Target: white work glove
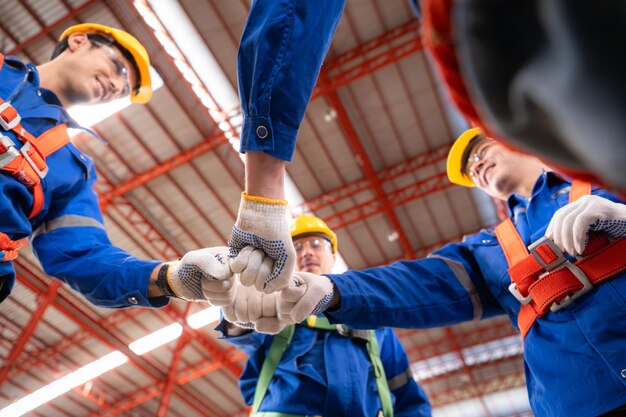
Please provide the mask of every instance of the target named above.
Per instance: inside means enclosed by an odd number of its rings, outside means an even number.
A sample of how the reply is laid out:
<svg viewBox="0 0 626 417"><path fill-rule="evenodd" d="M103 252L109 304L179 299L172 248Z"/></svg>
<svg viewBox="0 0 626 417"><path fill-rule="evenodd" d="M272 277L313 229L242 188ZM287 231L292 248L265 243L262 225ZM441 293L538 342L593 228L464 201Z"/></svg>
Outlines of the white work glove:
<svg viewBox="0 0 626 417"><path fill-rule="evenodd" d="M231 323L243 328L255 330L262 333L278 334L286 325L278 321L277 306L279 296L278 292L267 294L258 291L255 287L249 286L244 286L235 279L236 296L233 303L222 307L222 311L225 319Z"/></svg>
<svg viewBox="0 0 626 417"><path fill-rule="evenodd" d="M254 277L254 285L258 290L267 293L278 291L285 287L294 269L296 256L289 230L286 216L287 202L282 200L274 200L252 196L242 193L242 197L237 218L228 244L231 250L231 257L236 258L230 263L234 273L241 273L244 278L243 285L252 285L252 277ZM250 250L242 250L248 245L262 250L271 260L271 269L267 271L270 261Z"/></svg>
<svg viewBox="0 0 626 417"><path fill-rule="evenodd" d="M278 315L280 320L285 323L298 323L304 320L308 315L317 315L325 311L328 306L332 301L334 293L334 287L331 280L327 277L306 272L294 272L294 273L287 287L282 291L278 305Z"/></svg>
<svg viewBox="0 0 626 417"><path fill-rule="evenodd" d="M607 199L593 195L587 195L559 209L552 218L546 231L545 235L556 243L559 248L574 256L582 255L588 240L588 233L592 231L603 231L615 237L626 237L626 205L613 202Z"/></svg>
<svg viewBox="0 0 626 417"><path fill-rule="evenodd" d="M191 251L184 255L182 259L170 263L168 274L168 284L177 297L188 300L207 301L214 305L219 306L232 303L235 296L235 288L233 287L234 277L229 265L229 247L214 247Z"/></svg>

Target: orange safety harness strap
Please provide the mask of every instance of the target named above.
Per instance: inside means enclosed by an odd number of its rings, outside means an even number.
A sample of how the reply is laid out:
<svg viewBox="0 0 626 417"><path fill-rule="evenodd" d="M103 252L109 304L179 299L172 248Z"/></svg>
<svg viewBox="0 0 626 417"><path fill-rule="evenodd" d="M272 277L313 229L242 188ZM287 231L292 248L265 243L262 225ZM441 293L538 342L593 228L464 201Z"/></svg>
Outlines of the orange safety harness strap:
<svg viewBox="0 0 626 417"><path fill-rule="evenodd" d="M18 256L18 252L26 243L26 239L19 240L17 241L13 240L7 235L1 232L0 233L0 254L2 254L2 257L0 257L0 262L5 262L14 260Z"/></svg>
<svg viewBox="0 0 626 417"><path fill-rule="evenodd" d="M41 181L47 174L48 170L46 162L46 157L67 144L70 140L65 123L59 124L48 130L36 138L22 127L20 115L12 105L0 98L0 125L3 130L14 132L23 143L22 149L17 149L11 139L0 132L0 170L7 171L24 185L30 189L33 195L33 205L28 217L33 218L40 212L44 205L44 196ZM0 53L0 70L5 57Z"/></svg>
<svg viewBox="0 0 626 417"><path fill-rule="evenodd" d="M550 311L557 311L591 289L597 284L626 269L626 239L618 238L610 242L604 233L591 233L582 259L573 263L568 260L560 249L549 239L543 238L526 248L512 221L508 219L498 225L495 231L508 263L511 280L510 291L522 304L518 318L518 325L524 338L538 317L542 317ZM569 202L591 193L591 185L585 182L574 180L571 187Z"/></svg>

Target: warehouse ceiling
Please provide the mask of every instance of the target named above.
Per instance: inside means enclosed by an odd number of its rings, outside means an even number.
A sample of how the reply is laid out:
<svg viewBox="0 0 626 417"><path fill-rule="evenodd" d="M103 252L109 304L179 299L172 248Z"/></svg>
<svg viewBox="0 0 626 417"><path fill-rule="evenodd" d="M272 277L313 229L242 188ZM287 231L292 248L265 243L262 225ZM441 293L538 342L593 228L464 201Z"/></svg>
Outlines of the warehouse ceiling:
<svg viewBox="0 0 626 417"><path fill-rule="evenodd" d="M82 150L94 158L100 179L97 186L109 236L113 243L141 258L172 260L195 248L224 245L234 222L243 185L243 163L236 149L241 118L237 100L236 53L250 3L244 0L86 0L0 0L1 52L38 64L46 62L59 35L69 25L89 21L119 27L131 32L146 46L161 84L150 104L123 106L119 111L74 109L106 142L80 132L73 139ZM294 186L292 213L311 212L325 219L338 235L341 256L349 268L362 269L402 259L420 258L447 242L456 241L498 221L493 203L466 189L450 185L445 178L445 159L450 143L463 126L456 122L422 48L419 25L406 0L349 0L298 136L298 145L288 173ZM26 415L83 417L92 416L245 416L249 413L238 391L237 381L246 356L220 340L213 323L202 326L188 324L206 310L206 305L174 301L164 309L106 310L92 306L70 288L45 275L31 252L25 250L16 263L18 278L12 295L0 305L0 409L78 369L103 357L108 367L101 375L44 400ZM416 377L429 394L437 416L474 417L531 416L525 395L521 341L507 319L502 317L443 329L397 331L407 351ZM128 348L131 342L163 328L179 331L172 341L142 355Z"/></svg>

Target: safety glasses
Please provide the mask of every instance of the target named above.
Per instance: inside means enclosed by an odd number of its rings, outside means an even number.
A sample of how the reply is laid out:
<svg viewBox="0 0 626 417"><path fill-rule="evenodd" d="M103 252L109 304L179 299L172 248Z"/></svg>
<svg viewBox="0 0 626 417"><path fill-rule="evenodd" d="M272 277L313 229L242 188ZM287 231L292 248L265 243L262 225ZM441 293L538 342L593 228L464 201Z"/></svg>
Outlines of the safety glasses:
<svg viewBox="0 0 626 417"><path fill-rule="evenodd" d="M476 170L479 164L483 160L488 149L494 145L494 142L489 140L485 140L477 146L473 152L469 155L465 168L465 172L472 177L476 177Z"/></svg>
<svg viewBox="0 0 626 417"><path fill-rule="evenodd" d="M331 248L331 244L328 240L321 238L313 238L315 239L303 240L299 240L294 243L294 247L297 253L302 253L305 249L305 247L309 247L312 251L321 251L327 248Z"/></svg>

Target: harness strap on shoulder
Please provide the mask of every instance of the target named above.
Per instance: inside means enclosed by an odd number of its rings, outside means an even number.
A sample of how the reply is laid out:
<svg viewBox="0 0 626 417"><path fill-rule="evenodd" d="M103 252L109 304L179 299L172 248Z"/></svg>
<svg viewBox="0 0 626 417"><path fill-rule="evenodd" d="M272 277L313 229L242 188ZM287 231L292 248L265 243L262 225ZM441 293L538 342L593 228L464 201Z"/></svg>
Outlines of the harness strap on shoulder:
<svg viewBox="0 0 626 417"><path fill-rule="evenodd" d="M569 204L577 200L583 196L590 195L592 190L591 183L579 180L573 180L571 186L569 197Z"/></svg>
<svg viewBox="0 0 626 417"><path fill-rule="evenodd" d="M290 344L295 332L295 325L288 325L274 338L260 372L255 391L252 410L250 415L254 417L309 417L300 415L294 415L277 412L258 412L259 408L265 396L270 382L287 348ZM384 417L393 417L393 408L390 391L384 368L380 357L380 353L375 331L366 331L369 337L365 339L367 352L371 363L378 391ZM314 329L331 331L338 330L338 326L330 324L326 317L310 315L301 325Z"/></svg>
<svg viewBox="0 0 626 417"><path fill-rule="evenodd" d="M2 141L0 148L0 169L8 172L32 191L33 197L33 204L28 217L33 218L40 212L44 205L44 195L41 180L47 175L48 169L46 162L46 157L67 144L70 140L65 123L59 124L48 130L36 138L21 126L21 117L12 105L0 98L0 123L4 129L13 131L23 143L21 149L17 150L14 143L7 137L0 134Z"/></svg>
<svg viewBox="0 0 626 417"><path fill-rule="evenodd" d="M393 408L390 391L385 371L380 356L380 352L375 330L369 330L370 336L367 346L367 350L372 366L381 404L382 411L384 417L393 417Z"/></svg>
<svg viewBox="0 0 626 417"><path fill-rule="evenodd" d="M275 335L260 372L255 391L253 402L252 414L257 413L268 388L270 382L276 370L285 351L290 344L295 332L295 325L291 324L285 327L281 332Z"/></svg>

